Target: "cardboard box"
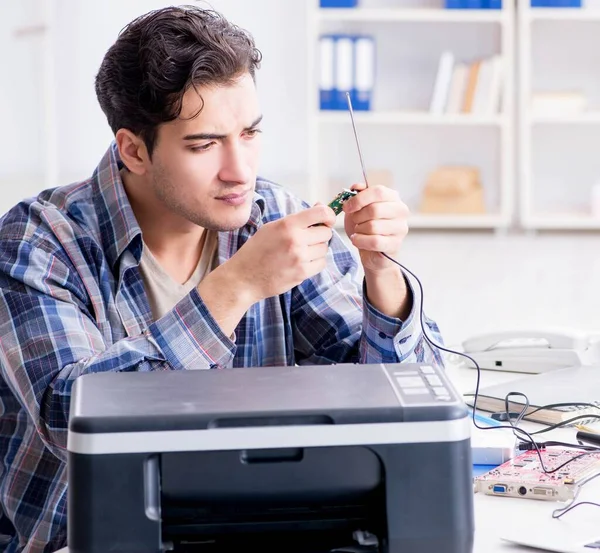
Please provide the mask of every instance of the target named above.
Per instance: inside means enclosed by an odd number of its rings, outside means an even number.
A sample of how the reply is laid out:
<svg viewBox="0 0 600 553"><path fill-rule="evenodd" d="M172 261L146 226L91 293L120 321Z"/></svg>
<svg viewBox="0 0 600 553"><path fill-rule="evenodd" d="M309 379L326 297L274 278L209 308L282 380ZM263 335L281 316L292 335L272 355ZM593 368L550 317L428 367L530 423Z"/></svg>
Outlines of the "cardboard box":
<svg viewBox="0 0 600 553"><path fill-rule="evenodd" d="M479 169L472 167L455 166L457 167L442 167L434 171L429 175L425 185L419 211L428 214L480 214L486 212L483 190L480 180Z"/></svg>

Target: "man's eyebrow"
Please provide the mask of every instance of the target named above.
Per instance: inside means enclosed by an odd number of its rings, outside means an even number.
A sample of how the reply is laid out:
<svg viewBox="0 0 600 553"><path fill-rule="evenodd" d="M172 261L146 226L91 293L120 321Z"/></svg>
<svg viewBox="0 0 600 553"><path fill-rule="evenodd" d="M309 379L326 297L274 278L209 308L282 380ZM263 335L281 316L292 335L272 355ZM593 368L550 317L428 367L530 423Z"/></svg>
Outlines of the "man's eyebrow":
<svg viewBox="0 0 600 553"><path fill-rule="evenodd" d="M191 141L198 140L223 140L227 138L227 135L210 133L199 133L187 135L182 138L185 140ZM254 128L259 125L263 118L263 115L261 115L248 127L245 128L244 131L250 130Z"/></svg>
<svg viewBox="0 0 600 553"><path fill-rule="evenodd" d="M224 140L227 136L227 135L208 133L199 133L195 134L185 135L182 140L194 141L195 140Z"/></svg>
<svg viewBox="0 0 600 553"><path fill-rule="evenodd" d="M263 115L260 115L250 126L244 129L245 130L249 130L254 128L258 126L262 120L263 119Z"/></svg>

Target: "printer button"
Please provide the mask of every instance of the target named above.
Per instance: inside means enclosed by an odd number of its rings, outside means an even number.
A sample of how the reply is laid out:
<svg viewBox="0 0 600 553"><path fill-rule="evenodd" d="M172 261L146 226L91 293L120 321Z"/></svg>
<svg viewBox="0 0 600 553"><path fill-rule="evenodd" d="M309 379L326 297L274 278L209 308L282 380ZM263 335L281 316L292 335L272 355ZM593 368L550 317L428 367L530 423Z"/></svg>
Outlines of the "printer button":
<svg viewBox="0 0 600 553"><path fill-rule="evenodd" d="M435 374L435 370L430 366L421 366L421 372L424 374L432 375Z"/></svg>
<svg viewBox="0 0 600 553"><path fill-rule="evenodd" d="M428 388L423 387L420 387L416 388L409 388L402 390L403 394L408 395L425 395L429 396L430 394Z"/></svg>
<svg viewBox="0 0 600 553"><path fill-rule="evenodd" d="M443 384L439 376L435 375L428 375L424 378L426 378L430 385L434 387L439 386L443 386Z"/></svg>
<svg viewBox="0 0 600 553"><path fill-rule="evenodd" d="M448 392L445 388L434 388L433 390L436 396L436 399L441 400L450 400L451 398Z"/></svg>
<svg viewBox="0 0 600 553"><path fill-rule="evenodd" d="M403 388L407 388L424 387L424 382L420 376L415 377L411 376L405 376L401 377L397 376L396 379L398 384Z"/></svg>

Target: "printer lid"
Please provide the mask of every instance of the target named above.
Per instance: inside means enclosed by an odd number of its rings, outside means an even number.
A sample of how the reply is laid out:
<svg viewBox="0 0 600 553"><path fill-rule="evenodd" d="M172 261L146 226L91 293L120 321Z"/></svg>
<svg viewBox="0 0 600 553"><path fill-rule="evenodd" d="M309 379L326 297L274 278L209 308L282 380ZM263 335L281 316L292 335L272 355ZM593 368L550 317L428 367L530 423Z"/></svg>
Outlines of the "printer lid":
<svg viewBox="0 0 600 553"><path fill-rule="evenodd" d="M240 368L227 369L142 372L109 372L84 375L75 380L69 424L70 431L83 434L227 428L229 423L235 426L237 420L260 419L260 425L278 424L350 424L422 421L444 421L464 418L467 412L465 404L442 370L417 364L339 364L335 365ZM438 378L437 395L432 387L427 388L428 396L417 395L398 384L404 378L431 378L433 371ZM445 393L440 396L440 385Z"/></svg>

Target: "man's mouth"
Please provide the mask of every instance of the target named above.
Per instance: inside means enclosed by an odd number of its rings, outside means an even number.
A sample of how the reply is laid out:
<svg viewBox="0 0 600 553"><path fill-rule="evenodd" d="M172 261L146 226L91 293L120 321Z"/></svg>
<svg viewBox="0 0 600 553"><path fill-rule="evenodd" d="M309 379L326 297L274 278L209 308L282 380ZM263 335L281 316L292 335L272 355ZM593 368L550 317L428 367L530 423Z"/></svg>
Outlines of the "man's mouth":
<svg viewBox="0 0 600 553"><path fill-rule="evenodd" d="M245 203L249 193L250 193L250 190L246 190L239 193L226 194L218 197L216 199L225 203L232 206L237 206L241 205Z"/></svg>

